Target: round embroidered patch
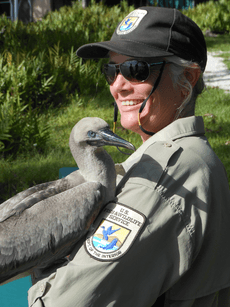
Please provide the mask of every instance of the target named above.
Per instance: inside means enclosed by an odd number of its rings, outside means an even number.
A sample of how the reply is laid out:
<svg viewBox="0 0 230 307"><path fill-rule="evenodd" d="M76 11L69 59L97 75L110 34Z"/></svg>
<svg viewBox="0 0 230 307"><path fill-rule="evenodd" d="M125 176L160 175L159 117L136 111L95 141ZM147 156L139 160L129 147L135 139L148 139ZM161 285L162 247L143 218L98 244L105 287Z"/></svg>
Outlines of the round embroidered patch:
<svg viewBox="0 0 230 307"><path fill-rule="evenodd" d="M101 261L107 261L116 260L123 256L129 249L143 226L145 221L145 216L141 213L131 208L121 204L115 203L109 203L103 210L100 214L96 220L94 230L91 231L85 243L85 248L88 253L94 258Z"/></svg>
<svg viewBox="0 0 230 307"><path fill-rule="evenodd" d="M125 18L120 24L117 29L117 34L120 35L128 34L129 33L135 29L136 29L139 24L144 17L147 13L147 11L146 10L142 10L139 9L135 10L125 17Z"/></svg>

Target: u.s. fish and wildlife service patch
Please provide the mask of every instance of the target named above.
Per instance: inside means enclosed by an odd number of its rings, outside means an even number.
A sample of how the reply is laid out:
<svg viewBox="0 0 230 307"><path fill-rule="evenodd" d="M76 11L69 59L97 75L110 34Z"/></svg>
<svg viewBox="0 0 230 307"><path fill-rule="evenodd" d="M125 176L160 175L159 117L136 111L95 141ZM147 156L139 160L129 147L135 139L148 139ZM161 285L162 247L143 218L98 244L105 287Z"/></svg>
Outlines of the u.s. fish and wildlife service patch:
<svg viewBox="0 0 230 307"><path fill-rule="evenodd" d="M135 10L125 17L125 18L120 24L117 29L117 34L120 35L127 34L136 29L139 24L144 17L147 13L147 11L146 10L142 10L139 9Z"/></svg>
<svg viewBox="0 0 230 307"><path fill-rule="evenodd" d="M142 228L145 222L145 216L141 213L131 208L121 204L117 203L109 203L103 210L97 218L95 224L94 222L95 227L89 234L85 242L85 248L89 255L98 260L103 261L111 261L116 260L123 256L129 249L135 240L135 239Z"/></svg>

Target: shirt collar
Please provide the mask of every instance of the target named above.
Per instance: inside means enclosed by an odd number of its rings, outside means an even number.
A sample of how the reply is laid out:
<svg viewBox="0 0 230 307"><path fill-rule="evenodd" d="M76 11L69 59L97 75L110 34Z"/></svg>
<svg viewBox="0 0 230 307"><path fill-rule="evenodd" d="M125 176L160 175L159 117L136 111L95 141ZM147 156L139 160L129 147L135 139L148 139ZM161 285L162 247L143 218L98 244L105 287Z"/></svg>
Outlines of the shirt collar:
<svg viewBox="0 0 230 307"><path fill-rule="evenodd" d="M192 117L187 117L179 119L173 122L155 134L142 144L127 160L122 163L122 165L126 172L127 172L130 167L135 163L139 161L142 155L149 146L158 141L166 141L168 140L173 141L180 138L185 137L196 135L204 135L205 133L203 119L201 116L190 116Z"/></svg>

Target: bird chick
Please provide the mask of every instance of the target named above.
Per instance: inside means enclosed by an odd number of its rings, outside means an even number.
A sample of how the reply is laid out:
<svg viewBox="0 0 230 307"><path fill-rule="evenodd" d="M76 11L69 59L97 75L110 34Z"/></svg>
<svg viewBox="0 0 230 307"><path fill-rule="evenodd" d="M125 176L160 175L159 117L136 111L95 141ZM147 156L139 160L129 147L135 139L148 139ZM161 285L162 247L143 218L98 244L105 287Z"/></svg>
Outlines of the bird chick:
<svg viewBox="0 0 230 307"><path fill-rule="evenodd" d="M22 273L38 267L47 267L57 260L70 254L74 246L86 233L101 209L115 197L116 179L115 166L111 156L101 147L105 145L124 147L133 150L134 146L113 133L106 122L99 118L92 118L88 117L79 121L71 131L69 143L70 149L79 169L65 178L35 186L20 193L0 205L0 284Z"/></svg>

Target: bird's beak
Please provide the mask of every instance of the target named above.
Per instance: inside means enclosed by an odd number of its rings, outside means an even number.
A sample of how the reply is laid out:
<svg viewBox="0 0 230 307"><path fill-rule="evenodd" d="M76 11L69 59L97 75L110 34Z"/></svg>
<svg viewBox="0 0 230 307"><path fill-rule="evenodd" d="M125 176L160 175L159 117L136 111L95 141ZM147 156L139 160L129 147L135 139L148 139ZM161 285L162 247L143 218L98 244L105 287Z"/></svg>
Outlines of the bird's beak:
<svg viewBox="0 0 230 307"><path fill-rule="evenodd" d="M94 141L98 142L97 143L97 146L102 146L106 145L120 147L126 148L131 150L135 151L135 147L129 142L120 137L114 133L109 129L105 129L107 128L97 131L97 135L96 139L92 140L92 141L90 140L87 142L91 143Z"/></svg>

